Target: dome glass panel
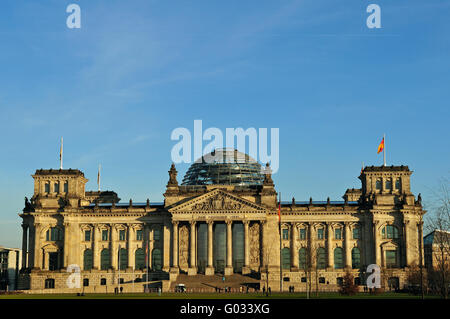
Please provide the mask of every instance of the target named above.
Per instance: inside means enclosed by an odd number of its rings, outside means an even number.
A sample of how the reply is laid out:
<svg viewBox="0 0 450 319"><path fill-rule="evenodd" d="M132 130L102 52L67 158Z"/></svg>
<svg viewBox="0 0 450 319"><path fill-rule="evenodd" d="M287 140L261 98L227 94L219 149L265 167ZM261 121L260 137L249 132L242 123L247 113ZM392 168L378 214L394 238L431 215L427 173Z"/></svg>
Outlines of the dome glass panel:
<svg viewBox="0 0 450 319"><path fill-rule="evenodd" d="M211 185L215 184L224 185L237 185L241 186L254 185L262 185L264 179L264 175L260 164L248 155L240 152L234 149L219 149L205 155L194 162L190 167L183 178L182 185Z"/></svg>

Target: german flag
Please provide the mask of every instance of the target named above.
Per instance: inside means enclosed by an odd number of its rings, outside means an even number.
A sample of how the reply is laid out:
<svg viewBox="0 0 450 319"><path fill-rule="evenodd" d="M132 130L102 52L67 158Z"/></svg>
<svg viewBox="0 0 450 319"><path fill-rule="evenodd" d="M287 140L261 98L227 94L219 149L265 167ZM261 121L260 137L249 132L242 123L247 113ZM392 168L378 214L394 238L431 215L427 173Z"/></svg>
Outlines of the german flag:
<svg viewBox="0 0 450 319"><path fill-rule="evenodd" d="M384 143L385 145L384 140L384 136L378 147L378 149L377 154L378 154L384 150Z"/></svg>

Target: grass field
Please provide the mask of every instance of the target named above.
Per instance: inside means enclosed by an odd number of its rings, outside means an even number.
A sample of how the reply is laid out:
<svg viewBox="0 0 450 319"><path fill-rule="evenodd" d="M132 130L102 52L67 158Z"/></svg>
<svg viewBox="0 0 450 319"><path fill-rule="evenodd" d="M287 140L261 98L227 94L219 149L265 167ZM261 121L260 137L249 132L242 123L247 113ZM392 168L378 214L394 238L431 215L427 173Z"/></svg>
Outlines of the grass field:
<svg viewBox="0 0 450 319"><path fill-rule="evenodd" d="M160 297L157 293L143 294L136 294L121 294L117 295L111 294L86 294L83 296L78 296L75 294L14 294L0 295L0 299L70 299L150 299L262 299L306 299L306 293L274 293L268 297L260 293L179 293L162 293ZM420 295L415 295L404 293L384 293L373 295L366 293L359 293L353 296L344 296L337 293L319 293L318 297L312 294L311 299L421 299ZM439 298L438 296L424 296L428 299L434 299Z"/></svg>

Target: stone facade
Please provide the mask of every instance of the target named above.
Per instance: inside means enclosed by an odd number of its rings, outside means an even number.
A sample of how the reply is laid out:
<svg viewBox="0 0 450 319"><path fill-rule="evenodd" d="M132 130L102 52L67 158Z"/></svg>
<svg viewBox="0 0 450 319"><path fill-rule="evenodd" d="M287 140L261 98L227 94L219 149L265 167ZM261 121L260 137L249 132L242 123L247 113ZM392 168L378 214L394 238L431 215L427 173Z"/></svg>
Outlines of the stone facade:
<svg viewBox="0 0 450 319"><path fill-rule="evenodd" d="M120 279L127 291L143 291L143 282L148 282L153 286L168 289L181 273L189 275L212 275L219 271L228 276L236 272L259 278L261 287L269 286L274 291L294 286L297 291L305 289L307 282L323 290L335 290L340 279L348 270L364 284L367 264L381 265L384 286L389 281L403 288L408 268L419 263L419 231L423 214L420 197L416 200L410 189L411 172L407 166L366 167L360 173L361 189L346 190L343 202L298 202L294 201L278 204L276 191L270 173L266 173L263 184L258 186L212 185L178 186L176 168L171 165L164 203L119 203L117 194L110 192L103 196L97 192L85 192L86 179L80 170L37 170L33 177L35 181L34 194L20 215L23 220L22 270L19 278L20 288L38 291L70 291L66 281L71 274L65 270L72 265L79 265L85 291L112 291ZM243 244L243 260L237 260L233 254L234 246ZM238 223L243 230L238 240L233 238ZM224 251L223 261L214 257L216 251ZM204 260L200 260L200 245L206 249Z"/></svg>

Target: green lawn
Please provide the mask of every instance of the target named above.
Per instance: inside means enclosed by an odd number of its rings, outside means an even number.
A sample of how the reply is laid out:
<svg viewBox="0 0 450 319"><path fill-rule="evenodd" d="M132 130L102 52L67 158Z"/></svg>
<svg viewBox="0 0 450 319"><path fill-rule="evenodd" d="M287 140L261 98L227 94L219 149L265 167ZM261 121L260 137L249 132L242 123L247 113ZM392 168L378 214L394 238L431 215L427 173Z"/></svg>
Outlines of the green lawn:
<svg viewBox="0 0 450 319"><path fill-rule="evenodd" d="M306 299L306 293L273 293L271 296L267 297L261 293L174 293L162 293L160 297L157 293L143 294L136 294L122 294L118 295L110 294L85 294L85 296L78 296L75 294L20 294L0 295L0 299L263 299ZM311 299L419 299L422 297L410 294L402 293L383 293L376 295L371 295L367 293L360 293L353 296L343 296L338 293L319 293L319 295L312 294ZM430 299L439 298L438 296L426 296L425 298Z"/></svg>

